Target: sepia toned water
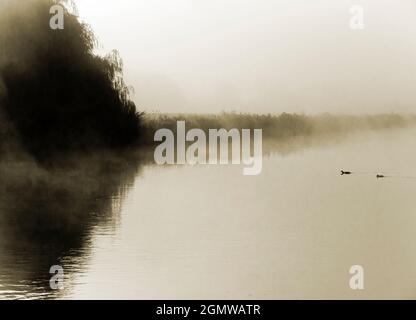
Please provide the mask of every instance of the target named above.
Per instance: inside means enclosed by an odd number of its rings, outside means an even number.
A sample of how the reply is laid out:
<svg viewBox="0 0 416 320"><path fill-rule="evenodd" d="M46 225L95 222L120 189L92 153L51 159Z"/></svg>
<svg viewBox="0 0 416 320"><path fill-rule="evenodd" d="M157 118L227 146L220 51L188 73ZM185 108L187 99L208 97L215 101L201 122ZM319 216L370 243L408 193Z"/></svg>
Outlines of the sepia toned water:
<svg viewBox="0 0 416 320"><path fill-rule="evenodd" d="M63 231L53 236L35 231L44 221L32 216L16 220L13 211L17 204L8 207L8 220L0 226L0 298L25 299L55 298L68 299L312 299L416 298L416 178L416 129L406 129L363 134L330 143L300 146L291 151L277 152L264 157L262 174L258 176L242 176L242 165L170 166L143 165L124 172L122 178L106 179L101 187L103 195L83 203L83 197L63 196L61 205L55 206L48 217L69 212L74 208L84 213L68 220L58 220ZM49 286L49 267L55 264L62 265L64 272L64 290L52 290ZM364 290L351 291L349 270L352 265L361 265L364 269ZM28 204L34 210L50 210L48 199ZM358 171L364 174L339 176L340 169ZM376 179L375 172L385 172L396 177ZM18 188L17 197L24 196L25 188ZM25 226L30 218L30 227Z"/></svg>

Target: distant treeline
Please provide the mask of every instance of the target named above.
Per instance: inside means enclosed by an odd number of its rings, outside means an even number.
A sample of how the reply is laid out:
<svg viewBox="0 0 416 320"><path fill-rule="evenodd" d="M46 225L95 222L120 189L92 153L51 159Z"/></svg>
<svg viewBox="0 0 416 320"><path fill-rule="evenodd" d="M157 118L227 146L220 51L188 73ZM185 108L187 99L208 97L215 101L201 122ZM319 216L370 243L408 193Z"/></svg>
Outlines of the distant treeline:
<svg viewBox="0 0 416 320"><path fill-rule="evenodd" d="M224 128L228 130L233 128L242 129L263 129L263 138L283 141L292 138L306 136L325 134L332 134L350 132L361 130L374 130L405 127L416 124L416 116L409 116L394 114L367 115L363 116L342 115L322 114L310 116L306 115L283 113L279 115L265 114L256 114L236 113L207 114L148 114L144 116L143 123L144 128L143 135L143 142L152 144L154 132L160 128L166 128L176 132L176 121L186 121L186 129L199 128L206 132L210 129L217 129Z"/></svg>

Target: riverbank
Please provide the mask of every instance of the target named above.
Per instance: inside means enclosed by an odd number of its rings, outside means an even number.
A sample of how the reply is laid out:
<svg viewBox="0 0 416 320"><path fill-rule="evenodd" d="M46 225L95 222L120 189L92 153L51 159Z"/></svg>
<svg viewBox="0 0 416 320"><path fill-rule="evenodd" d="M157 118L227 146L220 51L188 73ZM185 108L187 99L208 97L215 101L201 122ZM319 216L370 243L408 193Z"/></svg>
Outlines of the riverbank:
<svg viewBox="0 0 416 320"><path fill-rule="evenodd" d="M339 115L324 113L326 114L311 115L283 113L274 115L270 114L223 113L217 114L174 114L151 113L143 115L143 131L140 140L143 145L154 145L154 134L158 129L165 128L170 130L176 133L177 121L185 121L188 129L198 128L207 133L209 129L219 129L223 128L229 130L233 128L240 129L262 129L264 140L273 140L277 142L284 142L295 138L317 136L324 136L350 133L367 130L378 130L411 127L410 126L416 125L416 115L387 114L365 115Z"/></svg>

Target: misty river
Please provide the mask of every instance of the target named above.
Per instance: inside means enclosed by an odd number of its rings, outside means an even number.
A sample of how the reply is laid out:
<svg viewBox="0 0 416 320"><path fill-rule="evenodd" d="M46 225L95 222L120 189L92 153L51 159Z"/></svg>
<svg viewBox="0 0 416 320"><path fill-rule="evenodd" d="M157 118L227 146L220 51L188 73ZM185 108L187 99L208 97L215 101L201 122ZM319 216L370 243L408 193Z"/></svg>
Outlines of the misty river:
<svg viewBox="0 0 416 320"><path fill-rule="evenodd" d="M344 140L298 147L291 151L273 152L263 158L263 172L258 176L244 176L240 165L158 166L153 164L129 165L121 172L103 177L103 182L91 194L81 188L72 194L36 191L35 198L24 193L30 188L37 188L31 183L7 191L16 196L2 211L0 230L0 298L35 299L48 298L105 299L110 298L141 299L201 299L416 298L416 292L416 177L416 129L404 129L357 134ZM55 219L59 214L71 217L57 220L57 226L64 231L52 235L36 231L43 221L35 215L48 210L47 219ZM349 288L349 270L352 265L362 265L365 272L365 289L354 291ZM64 289L54 290L49 288L50 265L61 265L64 270ZM74 175L64 183L86 184L81 176ZM361 174L339 176L340 169L355 171ZM393 176L377 180L375 173L385 173ZM18 215L31 209L36 210L35 214ZM20 203L22 198L28 202L27 207ZM112 172L111 163L105 170ZM48 198L51 193L55 200Z"/></svg>

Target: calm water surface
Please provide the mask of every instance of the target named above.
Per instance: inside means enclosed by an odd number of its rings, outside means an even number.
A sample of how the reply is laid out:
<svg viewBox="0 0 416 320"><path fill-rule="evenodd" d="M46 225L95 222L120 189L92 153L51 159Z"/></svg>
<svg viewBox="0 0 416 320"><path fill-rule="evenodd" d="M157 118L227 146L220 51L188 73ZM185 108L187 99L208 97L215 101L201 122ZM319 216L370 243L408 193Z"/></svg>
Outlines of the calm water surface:
<svg viewBox="0 0 416 320"><path fill-rule="evenodd" d="M0 261L0 298L36 299L41 298L87 299L91 298L164 299L210 299L373 298L416 298L416 180L409 176L416 176L416 131L407 129L373 134L364 134L338 143L310 146L284 155L277 153L264 158L262 174L254 177L242 176L242 166L178 166L164 167L150 165L132 169L119 179L103 182L115 185L110 191L105 185L102 196L85 203L66 201L51 212L73 208L88 212L87 218L67 222L80 228L71 227L68 232L44 239L26 228L15 228L12 223L23 224L20 220L9 219L1 228ZM365 272L365 291L349 290L349 267L355 264L363 265ZM61 264L65 271L65 288L60 291L49 290L49 267L54 264ZM339 176L340 169L364 172L386 172L406 177L376 179L374 174ZM31 208L43 205L35 200ZM43 223L36 220L30 224Z"/></svg>

